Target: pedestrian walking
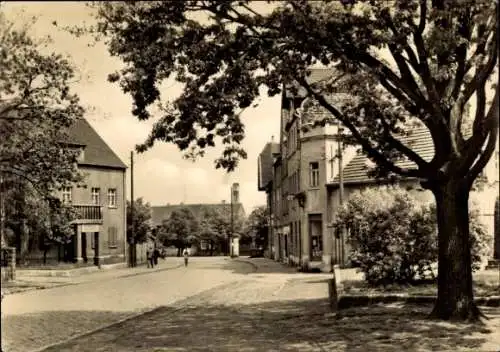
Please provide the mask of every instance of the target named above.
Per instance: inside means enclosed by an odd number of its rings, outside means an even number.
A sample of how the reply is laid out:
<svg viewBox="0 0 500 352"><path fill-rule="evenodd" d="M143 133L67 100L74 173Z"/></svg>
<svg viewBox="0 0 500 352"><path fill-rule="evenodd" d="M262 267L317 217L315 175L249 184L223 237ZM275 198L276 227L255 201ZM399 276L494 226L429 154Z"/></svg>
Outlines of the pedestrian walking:
<svg viewBox="0 0 500 352"><path fill-rule="evenodd" d="M186 268L188 265L189 252L187 248L185 248L183 252L184 261Z"/></svg>
<svg viewBox="0 0 500 352"><path fill-rule="evenodd" d="M151 248L147 248L146 252L147 262L147 267L150 268L154 268L154 261L153 256L154 254L152 249Z"/></svg>
<svg viewBox="0 0 500 352"><path fill-rule="evenodd" d="M158 264L158 259L160 255L160 253L158 249L158 248L155 247L153 253L153 257L154 265L157 266Z"/></svg>

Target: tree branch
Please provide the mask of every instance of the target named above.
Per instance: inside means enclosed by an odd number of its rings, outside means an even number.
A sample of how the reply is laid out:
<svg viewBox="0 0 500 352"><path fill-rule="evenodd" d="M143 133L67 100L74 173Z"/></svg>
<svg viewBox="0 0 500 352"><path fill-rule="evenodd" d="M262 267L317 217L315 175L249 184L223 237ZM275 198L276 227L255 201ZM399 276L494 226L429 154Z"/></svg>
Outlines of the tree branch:
<svg viewBox="0 0 500 352"><path fill-rule="evenodd" d="M419 23L417 28L417 32L421 35L422 35L424 31L426 26L427 6L427 0L420 0L420 16Z"/></svg>
<svg viewBox="0 0 500 352"><path fill-rule="evenodd" d="M482 146L488 137L488 141L485 150L480 154L479 158L470 170L467 176L468 181L471 185L483 169L484 169L496 147L498 134L499 122L498 116L499 112L499 88L497 87L492 105L491 105L485 120L485 126L487 130L482 129L481 133L475 133L470 139L476 138L475 142L481 146ZM477 135L482 138L477 138ZM474 155L478 155L475 152Z"/></svg>
<svg viewBox="0 0 500 352"><path fill-rule="evenodd" d="M416 153L398 140L392 134L386 120L381 116L381 121L384 127L384 134L386 141L390 144L397 150L398 150L408 157L412 161L416 163L420 170L425 171L429 164Z"/></svg>
<svg viewBox="0 0 500 352"><path fill-rule="evenodd" d="M422 36L417 30L414 34L414 40L418 55L419 59L420 67L419 73L426 88L429 99L429 104L432 106L434 114L442 120L446 124L445 119L439 106L439 103L441 100L438 94L437 89L434 83L427 60L427 56L428 56Z"/></svg>
<svg viewBox="0 0 500 352"><path fill-rule="evenodd" d="M464 88L458 99L463 108L469 100L476 90L477 88L485 85L488 78L494 70L497 63L498 53L498 48L497 37L496 32L493 38L493 44L490 48L490 55L486 63L477 68L474 77Z"/></svg>
<svg viewBox="0 0 500 352"><path fill-rule="evenodd" d="M404 169L397 166L382 155L379 151L372 147L368 140L362 137L362 136L358 130L340 111L326 101L326 99L320 94L313 90L304 77L299 77L298 81L308 92L311 95L326 109L346 126L350 130L354 137L360 144L365 152L381 166L386 168L388 170L397 174L408 177L418 177L422 176L421 170Z"/></svg>

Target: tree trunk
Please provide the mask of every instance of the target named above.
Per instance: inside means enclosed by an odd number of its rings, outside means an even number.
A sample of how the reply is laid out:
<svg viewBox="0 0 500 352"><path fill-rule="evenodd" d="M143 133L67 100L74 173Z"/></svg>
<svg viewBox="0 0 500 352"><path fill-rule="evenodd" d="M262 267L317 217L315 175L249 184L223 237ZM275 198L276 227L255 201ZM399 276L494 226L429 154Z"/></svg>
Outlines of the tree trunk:
<svg viewBox="0 0 500 352"><path fill-rule="evenodd" d="M479 319L481 314L474 302L472 282L471 251L470 247L468 202L470 188L461 180L451 180L432 189L436 200L438 228L438 295L436 303L430 316L445 320L462 320L475 321Z"/></svg>

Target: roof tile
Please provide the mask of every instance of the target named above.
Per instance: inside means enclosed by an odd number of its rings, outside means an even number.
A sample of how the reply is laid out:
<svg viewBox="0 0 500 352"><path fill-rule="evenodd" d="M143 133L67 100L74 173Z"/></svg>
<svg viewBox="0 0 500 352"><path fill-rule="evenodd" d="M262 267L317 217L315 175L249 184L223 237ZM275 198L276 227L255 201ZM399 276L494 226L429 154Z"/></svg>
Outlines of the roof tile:
<svg viewBox="0 0 500 352"><path fill-rule="evenodd" d="M68 132L69 136L69 143L84 146L84 151L83 160L79 161L79 165L85 165L105 167L113 168L126 169L126 166L123 162L114 152L99 135L86 119L78 119L70 128Z"/></svg>

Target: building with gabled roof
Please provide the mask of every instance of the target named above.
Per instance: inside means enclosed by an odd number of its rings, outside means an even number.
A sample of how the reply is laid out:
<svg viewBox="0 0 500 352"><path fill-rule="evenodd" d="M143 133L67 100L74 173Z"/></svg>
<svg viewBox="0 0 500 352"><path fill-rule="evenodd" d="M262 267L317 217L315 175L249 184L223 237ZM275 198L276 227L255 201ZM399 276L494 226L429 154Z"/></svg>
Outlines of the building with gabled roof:
<svg viewBox="0 0 500 352"><path fill-rule="evenodd" d="M50 262L58 261L84 263L99 265L104 264L126 262L127 243L126 238L126 171L127 167L123 162L95 130L86 119L79 119L68 129L67 140L63 142L70 148L80 149L80 154L77 160L78 170L84 177L84 182L60 189L58 194L64 205L73 207L78 216L73 222L75 234L71 242L51 249L44 259ZM32 252L29 257L29 261L35 262L40 260L41 253Z"/></svg>
<svg viewBox="0 0 500 352"><path fill-rule="evenodd" d="M339 149L339 124L324 108L311 102L307 97L306 91L300 87L293 89L285 87L282 94L280 124L279 154L274 155L272 189L268 204L272 226L271 250L274 259L310 268L317 267L327 271L331 269L332 260L337 264L346 264L348 248L344 239L335 236L331 224L339 205L339 169L342 164L343 173L343 199L347 200L352 192L369 187L397 184L406 188L422 201L433 201L432 192L423 190L418 179L395 177L379 179L371 178L369 172L374 164L364 155L359 153L359 147L351 146ZM493 233L495 199L498 197L498 147L492 160L485 169L484 173L490 182L484 192L472 192L471 198L479 204L482 219L489 232ZM430 134L425 127L416 127L406 135L398 136L399 141L410 147L425 160L430 161L434 155L434 145ZM311 74L307 77L308 83L318 83L329 80L335 73L332 69L311 69ZM348 99L353 99L346 94L335 93L327 98L340 106ZM417 167L409 160L404 158L396 162L397 166L408 168ZM322 126L311 123L318 120L328 120L329 124ZM500 253L500 238L495 241L495 253ZM259 190L268 192L268 188L265 188L259 178ZM260 169L263 164L259 157L258 165ZM342 156L340 164L338 155Z"/></svg>
<svg viewBox="0 0 500 352"><path fill-rule="evenodd" d="M190 210L198 221L202 221L205 211L214 211L225 218L229 218L231 213L231 203L222 202L220 203L212 203L204 204L200 203L196 204L169 204L162 206L151 206L152 214L152 223L153 227L161 226L164 221L169 219L171 214L175 211L184 208L186 208ZM245 211L242 203L235 203L233 206L233 214L237 219L245 219Z"/></svg>

